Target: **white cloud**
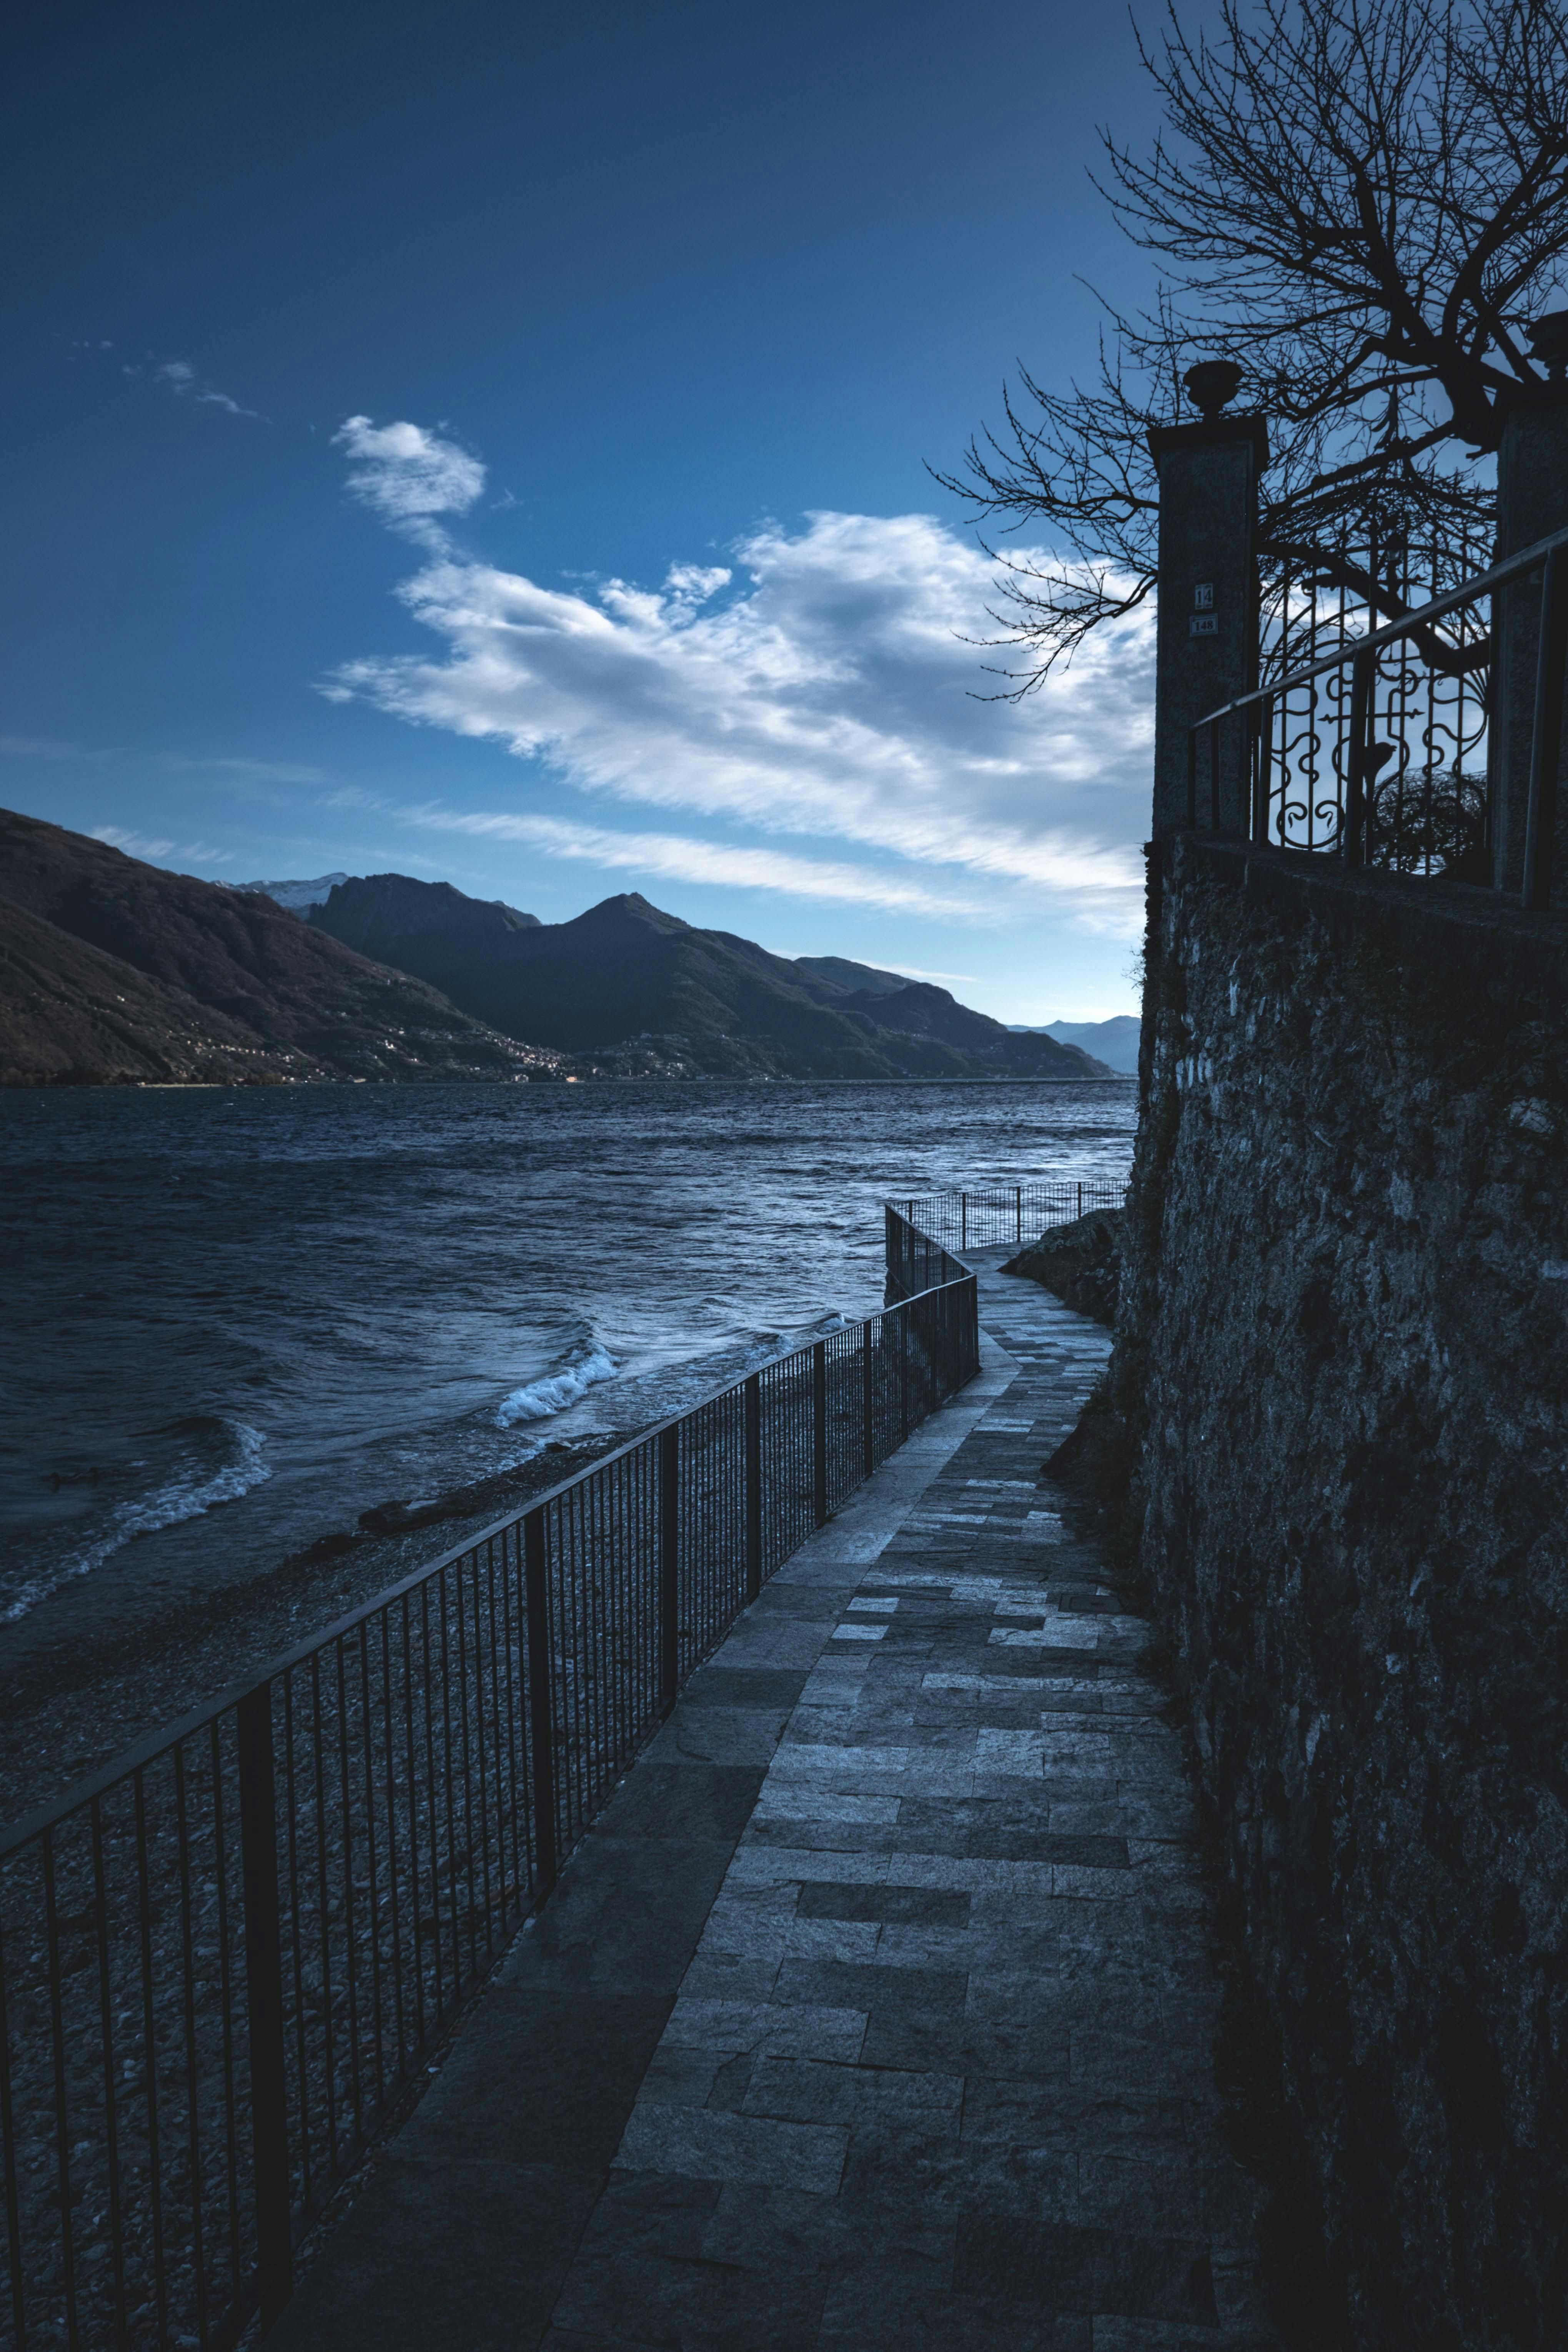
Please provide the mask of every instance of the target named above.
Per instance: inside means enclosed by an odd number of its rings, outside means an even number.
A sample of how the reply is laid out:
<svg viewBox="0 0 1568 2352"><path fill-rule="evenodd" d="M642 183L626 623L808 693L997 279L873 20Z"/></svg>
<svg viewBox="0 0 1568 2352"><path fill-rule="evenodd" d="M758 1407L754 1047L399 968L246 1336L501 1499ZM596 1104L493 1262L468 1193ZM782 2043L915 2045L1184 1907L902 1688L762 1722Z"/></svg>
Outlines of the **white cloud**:
<svg viewBox="0 0 1568 2352"><path fill-rule="evenodd" d="M17 735L2 735L0 739L0 756L41 759L53 761L94 756L84 747L72 741L49 738L38 738Z"/></svg>
<svg viewBox="0 0 1568 2352"><path fill-rule="evenodd" d="M190 362L184 360L172 360L156 364L153 371L153 381L163 383L177 395L191 398L195 404L215 405L234 415L262 421L259 411L242 405L230 395L202 381ZM140 374L140 369L129 366L123 371L129 374Z"/></svg>
<svg viewBox="0 0 1568 2352"><path fill-rule="evenodd" d="M91 837L106 845L114 846L131 856L144 859L158 859L169 854L174 849L174 841L165 839L154 840L112 825L104 824L92 828Z"/></svg>
<svg viewBox="0 0 1568 2352"><path fill-rule="evenodd" d="M930 970L900 963L887 963L877 967L911 980L948 986L982 984L979 976L974 974Z"/></svg>
<svg viewBox="0 0 1568 2352"><path fill-rule="evenodd" d="M116 848L135 858L156 861L174 854L199 864L215 864L231 861L235 854L198 841L179 846L171 839L153 839L113 825L104 824L93 828L90 837Z"/></svg>
<svg viewBox="0 0 1568 2352"><path fill-rule="evenodd" d="M483 493L486 467L457 445L413 423L399 421L379 427L363 415L349 417L331 438L352 459L349 490L390 526L432 548L444 550L446 541L435 517L466 513Z"/></svg>
<svg viewBox="0 0 1568 2352"><path fill-rule="evenodd" d="M342 667L323 688L332 699L363 698L403 719L539 758L577 790L739 830L850 844L882 861L877 867L739 848L723 877L764 888L836 895L901 887L949 908L1054 904L1089 929L1137 930L1152 730L1153 614L1146 608L1096 634L1073 665L1021 704L983 698L994 683L973 642L993 632L994 565L966 540L932 517L817 513L795 532L767 523L735 547L733 566L674 564L658 590L612 579L592 587L554 588L460 554L427 532L432 558L400 593L443 646L438 656L364 659ZM472 504L484 480L478 462L412 425L377 429L359 418L338 436L358 466L355 490L398 528ZM560 833L551 852L688 877L707 843L586 825ZM947 869L960 897L889 865Z"/></svg>
<svg viewBox="0 0 1568 2352"><path fill-rule="evenodd" d="M316 805L325 809L382 812L392 806L383 795L371 793L361 787L350 785L342 787L321 796Z"/></svg>
<svg viewBox="0 0 1568 2352"><path fill-rule="evenodd" d="M406 820L426 828L527 845L554 857L585 861L606 870L622 870L694 883L755 888L815 899L855 903L929 914L978 916L985 912L983 901L934 888L917 878L873 866L803 857L759 846L728 845L667 834L626 832L544 816L457 813L429 807L407 813Z"/></svg>
<svg viewBox="0 0 1568 2352"><path fill-rule="evenodd" d="M229 774L241 779L284 783L318 783L329 781L327 772L317 766L236 756L169 755L162 763L171 769Z"/></svg>

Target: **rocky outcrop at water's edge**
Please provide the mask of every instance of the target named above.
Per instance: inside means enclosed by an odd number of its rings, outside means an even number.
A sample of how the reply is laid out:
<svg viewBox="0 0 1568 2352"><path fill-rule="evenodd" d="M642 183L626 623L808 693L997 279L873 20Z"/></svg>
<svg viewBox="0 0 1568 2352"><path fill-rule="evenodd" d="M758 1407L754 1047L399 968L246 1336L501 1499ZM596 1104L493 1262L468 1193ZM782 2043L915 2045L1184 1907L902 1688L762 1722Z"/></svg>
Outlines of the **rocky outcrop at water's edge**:
<svg viewBox="0 0 1568 2352"><path fill-rule="evenodd" d="M1005 1264L1005 1272L1035 1280L1076 1310L1110 1327L1114 1324L1118 1299L1123 1211L1098 1210L1067 1223L1050 1228Z"/></svg>

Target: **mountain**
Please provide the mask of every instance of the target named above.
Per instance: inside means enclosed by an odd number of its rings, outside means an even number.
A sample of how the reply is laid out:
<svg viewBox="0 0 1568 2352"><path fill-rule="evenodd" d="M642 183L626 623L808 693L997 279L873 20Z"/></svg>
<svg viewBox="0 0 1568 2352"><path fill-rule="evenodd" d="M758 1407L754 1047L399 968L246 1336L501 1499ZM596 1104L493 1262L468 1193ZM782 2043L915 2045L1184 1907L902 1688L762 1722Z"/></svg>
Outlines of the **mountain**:
<svg viewBox="0 0 1568 2352"><path fill-rule="evenodd" d="M309 923L360 952L417 975L495 1029L577 1054L653 1047L707 1075L872 1079L917 1076L1082 1078L1108 1075L1101 1063L1052 1038L1020 1034L957 1003L947 992L837 959L784 959L733 934L693 927L634 894L618 894L562 925L522 923L447 886L389 874L345 882L308 916Z"/></svg>
<svg viewBox="0 0 1568 2352"><path fill-rule="evenodd" d="M347 881L352 877L341 872L309 880L253 881L231 886L244 892L266 895L280 907L298 915L305 915L312 906L324 903L334 886Z"/></svg>
<svg viewBox="0 0 1568 2352"><path fill-rule="evenodd" d="M1114 1074L1137 1075L1141 1022L1137 1016L1124 1015L1096 1023L1071 1023L1060 1021L1028 1030L1016 1024L1014 1034L1048 1035L1063 1043L1074 1045L1101 1060Z"/></svg>
<svg viewBox="0 0 1568 2352"><path fill-rule="evenodd" d="M1049 1036L1013 1033L938 989L837 958L783 959L731 934L698 929L632 895L612 898L568 923L548 926L509 907L399 876L345 878L301 919L264 893L171 873L43 821L0 810L0 1083L277 1083L298 1080L729 1076L767 1077L1093 1077L1104 1065Z"/></svg>
<svg viewBox="0 0 1568 2352"><path fill-rule="evenodd" d="M500 1034L414 977L373 963L263 897L157 869L99 842L20 814L0 811L0 1083L142 1081L225 1084L338 1078L464 1078L565 1075L567 1059Z"/></svg>
<svg viewBox="0 0 1568 2352"><path fill-rule="evenodd" d="M800 973L828 982L851 992L862 992L873 994L889 994L903 989L908 983L906 976L883 971L838 957L804 957L793 960Z"/></svg>

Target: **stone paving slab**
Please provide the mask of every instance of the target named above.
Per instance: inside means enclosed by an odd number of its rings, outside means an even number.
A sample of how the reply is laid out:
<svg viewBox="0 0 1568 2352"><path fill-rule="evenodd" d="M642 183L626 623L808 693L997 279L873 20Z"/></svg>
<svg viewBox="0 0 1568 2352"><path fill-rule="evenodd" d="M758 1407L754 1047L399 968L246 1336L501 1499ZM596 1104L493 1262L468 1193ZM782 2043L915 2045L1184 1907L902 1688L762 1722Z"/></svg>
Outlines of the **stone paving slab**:
<svg viewBox="0 0 1568 2352"><path fill-rule="evenodd" d="M695 1971L692 1958L785 1726L863 1575L937 1472L1014 1376L1009 1358L987 1340L980 1379L925 1425L770 1582L707 1666L700 1670L569 1863L545 1910L526 1927L489 1989L466 2016L416 2114L357 2181L351 2209L328 2233L267 2344L270 2352L524 2352L540 2344L588 2218L604 2193L637 2096L678 1996L705 1993L738 2011L768 1993L776 1969L745 1951L714 1954ZM865 2026L858 2012L838 2040L801 2011L783 2019L768 2045L784 2053L809 2032L808 2054L859 2051ZM760 2038L750 2023L737 2046L749 2053Z"/></svg>
<svg viewBox="0 0 1568 2352"><path fill-rule="evenodd" d="M272 2341L288 2351L447 2346L476 2352L1274 2352L1258 2284L1252 2185L1226 2150L1210 2053L1217 2012L1192 1807L1175 1738L1137 1663L1145 1628L1123 1613L1038 1465L1072 1425L1108 1351L1108 1337L1035 1287L988 1270L981 1277L988 1370L783 1571L689 1690L458 2042L442 2077L321 2259Z"/></svg>
<svg viewBox="0 0 1568 2352"><path fill-rule="evenodd" d="M1148 2352L1197 2343L1237 2352L1272 2347L1257 2279L1253 2189L1224 2143L1210 2053L1216 2015L1193 1811L1175 1738L1136 1663L1146 1629L1123 1613L1038 1465L1072 1424L1108 1350L1105 1336L1033 1287L988 1273L981 1290L985 1328L1015 1359L1016 1377L858 1577L790 1711L544 2337L546 2352L757 2347L781 2352Z"/></svg>

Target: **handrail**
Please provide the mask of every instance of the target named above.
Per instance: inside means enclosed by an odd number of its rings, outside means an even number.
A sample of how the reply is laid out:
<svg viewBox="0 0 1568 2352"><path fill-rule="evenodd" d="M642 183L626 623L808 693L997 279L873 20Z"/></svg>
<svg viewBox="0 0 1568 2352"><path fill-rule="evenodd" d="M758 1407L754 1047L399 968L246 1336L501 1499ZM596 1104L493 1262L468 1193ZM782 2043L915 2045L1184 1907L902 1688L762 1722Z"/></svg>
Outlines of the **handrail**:
<svg viewBox="0 0 1568 2352"><path fill-rule="evenodd" d="M235 2344L257 2313L265 2333L291 2293L294 2245L423 2080L426 2061L560 1871L692 1673L774 1571L980 1365L975 1274L890 1206L886 1211L887 1306L718 1389L383 1591L0 1835L0 2288L17 2351L60 2337L71 2347Z"/></svg>
<svg viewBox="0 0 1568 2352"><path fill-rule="evenodd" d="M1191 731L1264 702L1376 650L1539 568L1553 550L1568 547L1568 529L1554 532L1405 616L1348 642L1337 651L1215 709L1192 723Z"/></svg>
<svg viewBox="0 0 1568 2352"><path fill-rule="evenodd" d="M1024 1244L1026 1230L1122 1205L1127 1190L1124 1180L1085 1177L1081 1179L1040 1179L953 1189L906 1199L900 1203L907 1221L963 1254L967 1249Z"/></svg>
<svg viewBox="0 0 1568 2352"><path fill-rule="evenodd" d="M506 1513L433 1560L427 1562L225 1688L218 1696L137 1743L47 1803L0 1832L0 1864L48 1826L57 1825L133 1770L154 1761L192 1734L210 1725L247 1694L303 1663L324 1645L345 1635L479 1547L500 1538L524 1517L554 1504L596 1473L601 1473L709 1407L742 1390L752 1374L707 1392L681 1412L644 1426L628 1441L598 1457L587 1467L530 1497L524 1507ZM967 1268L900 1301L911 1306L968 1276ZM770 1364L785 1363L809 1352L809 1346L770 1360Z"/></svg>
<svg viewBox="0 0 1568 2352"><path fill-rule="evenodd" d="M1560 768L1564 728L1564 673L1568 668L1568 530L1554 531L1410 612L1202 716L1187 730L1187 828L1197 831L1199 735L1209 730L1209 830L1222 831L1221 722L1233 718L1254 720L1244 736L1237 784L1240 837L1267 844L1269 802L1268 739L1273 709L1293 691L1350 667L1351 695L1340 782L1343 788L1317 803L1308 789L1302 807L1337 820L1337 854L1350 868L1364 865L1378 811L1377 766L1392 747L1371 744L1371 721L1379 653L1458 610L1540 571L1543 575L1519 894L1525 911L1550 910ZM1465 814L1467 780L1457 763L1450 787L1449 837L1437 847L1436 762L1429 752L1425 773L1425 816L1405 856L1425 859L1427 874L1439 853L1447 873L1456 838L1465 859L1485 846L1473 814ZM1398 783L1393 839L1404 832L1405 777L1403 766L1394 771ZM1308 727L1312 756L1306 778L1315 790L1317 746L1315 698ZM1312 845L1280 843L1289 853L1319 855ZM1407 741L1403 709L1393 719L1398 740ZM1279 829L1285 831L1289 803L1282 788ZM1494 867L1491 887L1507 887ZM1487 838L1495 820L1488 808Z"/></svg>

